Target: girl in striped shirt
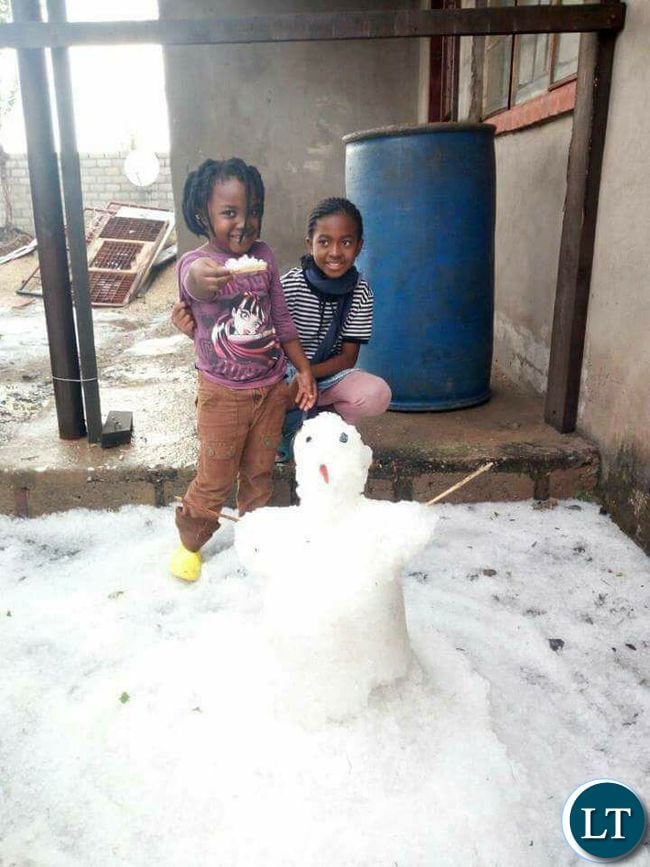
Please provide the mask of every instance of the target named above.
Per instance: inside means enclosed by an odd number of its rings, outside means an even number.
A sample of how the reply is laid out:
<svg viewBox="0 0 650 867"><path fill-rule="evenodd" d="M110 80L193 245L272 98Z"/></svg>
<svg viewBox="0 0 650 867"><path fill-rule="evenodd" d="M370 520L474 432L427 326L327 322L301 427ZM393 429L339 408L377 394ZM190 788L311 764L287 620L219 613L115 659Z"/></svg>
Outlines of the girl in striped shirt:
<svg viewBox="0 0 650 867"><path fill-rule="evenodd" d="M369 285L359 274L354 264L363 246L363 223L361 214L353 203L343 198L328 198L318 203L311 213L308 222L306 243L308 252L302 259L300 266L292 269L281 278L287 305L318 386L317 407L335 410L347 422L355 425L364 417L381 415L387 408L391 398L390 388L382 378L355 368L361 344L370 340L372 326L373 296ZM291 436L300 425L301 417L290 412L287 418L279 459L289 459L291 451Z"/></svg>

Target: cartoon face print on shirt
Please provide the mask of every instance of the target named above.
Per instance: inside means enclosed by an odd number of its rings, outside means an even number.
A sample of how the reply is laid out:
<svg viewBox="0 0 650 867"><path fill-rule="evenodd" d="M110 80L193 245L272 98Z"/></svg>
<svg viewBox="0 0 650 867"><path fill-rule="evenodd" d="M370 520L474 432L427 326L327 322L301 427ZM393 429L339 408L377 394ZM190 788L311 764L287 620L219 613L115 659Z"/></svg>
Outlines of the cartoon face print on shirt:
<svg viewBox="0 0 650 867"><path fill-rule="evenodd" d="M263 328L264 320L264 315L259 301L254 295L244 295L242 300L238 306L231 309L232 319L232 329L235 335L242 336L255 334Z"/></svg>
<svg viewBox="0 0 650 867"><path fill-rule="evenodd" d="M281 353L276 333L269 325L268 313L261 299L254 294L246 293L224 300L225 310L218 318L212 330L212 342L217 358L256 364L263 368L271 368Z"/></svg>

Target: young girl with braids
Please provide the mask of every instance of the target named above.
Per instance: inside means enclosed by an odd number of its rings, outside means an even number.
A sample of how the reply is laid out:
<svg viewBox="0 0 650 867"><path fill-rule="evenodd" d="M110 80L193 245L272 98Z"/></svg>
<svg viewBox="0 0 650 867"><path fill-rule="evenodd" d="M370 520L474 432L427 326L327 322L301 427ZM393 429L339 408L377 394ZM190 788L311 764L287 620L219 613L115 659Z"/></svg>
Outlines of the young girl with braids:
<svg viewBox="0 0 650 867"><path fill-rule="evenodd" d="M373 295L368 284L353 265L363 246L363 223L361 214L353 203L343 198L333 197L320 201L309 215L306 242L308 254L301 259L301 265L288 271L281 279L287 304L318 385L317 407L331 409L340 414L348 423L356 424L361 418L380 415L387 409L392 394L387 383L379 377L355 368L360 346L370 339L372 327ZM278 458L283 461L290 457L292 437L303 419L300 405L296 410L287 414L283 439ZM172 317L175 325L186 334L193 334L194 324L182 304L176 304ZM291 388L292 395L297 395L298 380L294 378Z"/></svg>
<svg viewBox="0 0 650 867"><path fill-rule="evenodd" d="M195 323L194 341L198 374L197 421L199 452L197 472L175 514L181 543L171 558L171 573L189 582L199 578L201 567L200 550L219 526L219 514L237 479L237 503L240 514L269 503L272 487L272 471L286 408L288 389L285 379L288 358L296 370L295 401L305 411L315 403L315 382L285 301L274 256L267 244L258 240L264 208L264 186L258 170L236 157L225 161L206 160L186 178L183 195L183 215L189 230L208 239L202 246L183 255L177 266L180 299ZM237 260L246 255L262 261L255 273L239 273Z"/></svg>

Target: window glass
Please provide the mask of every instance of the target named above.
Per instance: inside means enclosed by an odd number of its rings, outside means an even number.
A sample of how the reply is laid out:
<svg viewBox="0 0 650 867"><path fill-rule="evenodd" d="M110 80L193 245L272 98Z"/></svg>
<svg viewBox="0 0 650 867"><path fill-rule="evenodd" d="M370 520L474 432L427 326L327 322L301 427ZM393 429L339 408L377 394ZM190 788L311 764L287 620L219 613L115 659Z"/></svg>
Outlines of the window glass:
<svg viewBox="0 0 650 867"><path fill-rule="evenodd" d="M552 85L572 77L576 74L579 43L579 34L543 34L522 34L515 37L513 46L513 36L497 35L485 37L483 88L483 118L489 116L547 92ZM535 6L565 3L573 5L581 4L590 0L488 0L488 7L514 6Z"/></svg>
<svg viewBox="0 0 650 867"><path fill-rule="evenodd" d="M496 35L485 37L484 85L483 94L483 111L484 115L492 114L509 106L509 97L511 70L512 42L512 36ZM488 7L513 6L515 0L489 0Z"/></svg>
<svg viewBox="0 0 650 867"><path fill-rule="evenodd" d="M556 40L555 54L553 62L551 81L554 83L576 74L578 57L580 35L576 33L565 33L557 35ZM581 5L585 0L563 0L563 5Z"/></svg>
<svg viewBox="0 0 650 867"><path fill-rule="evenodd" d="M508 107L509 101L510 70L512 37L506 36L486 36L484 91L484 113L489 114Z"/></svg>
<svg viewBox="0 0 650 867"><path fill-rule="evenodd" d="M514 102L518 104L546 91L549 83L550 49L551 42L548 34L527 34L516 37L515 55L516 59ZM519 0L517 5L526 6L549 5L551 0Z"/></svg>

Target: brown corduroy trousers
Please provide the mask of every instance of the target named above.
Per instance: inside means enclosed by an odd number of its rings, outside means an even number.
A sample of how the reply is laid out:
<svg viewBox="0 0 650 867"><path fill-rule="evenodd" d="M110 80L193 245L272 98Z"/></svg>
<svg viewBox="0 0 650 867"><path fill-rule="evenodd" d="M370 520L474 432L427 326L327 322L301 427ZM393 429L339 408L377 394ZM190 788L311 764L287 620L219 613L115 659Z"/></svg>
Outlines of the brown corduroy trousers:
<svg viewBox="0 0 650 867"><path fill-rule="evenodd" d="M196 475L183 498L183 505L176 509L176 523L182 543L188 550L197 551L206 543L219 526L218 516L237 479L237 505L240 515L267 504L272 494L272 473L287 404L287 384L283 381L267 387L244 389L231 389L212 382L199 373L197 405L197 424L199 443L199 456Z"/></svg>

